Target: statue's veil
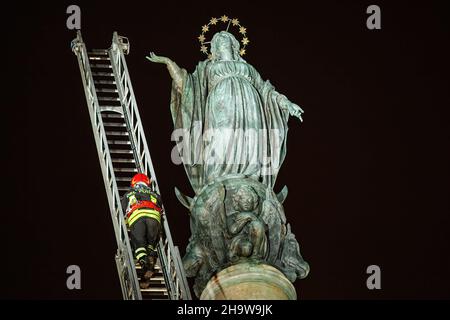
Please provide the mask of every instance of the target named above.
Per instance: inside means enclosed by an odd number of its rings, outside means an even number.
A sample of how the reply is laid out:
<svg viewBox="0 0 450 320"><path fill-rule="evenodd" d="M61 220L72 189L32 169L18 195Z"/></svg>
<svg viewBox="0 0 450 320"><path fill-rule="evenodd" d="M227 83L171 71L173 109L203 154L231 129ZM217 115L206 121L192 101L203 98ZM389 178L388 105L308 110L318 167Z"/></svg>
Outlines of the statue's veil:
<svg viewBox="0 0 450 320"><path fill-rule="evenodd" d="M216 33L213 37L211 41L211 52L212 58L210 59L214 61L216 60L218 56L217 51L218 53L218 44L220 40L227 37L232 44L233 56L233 60L245 62L245 60L240 56L239 52L240 48L240 44L238 40L234 37L234 35L226 31L223 31Z"/></svg>

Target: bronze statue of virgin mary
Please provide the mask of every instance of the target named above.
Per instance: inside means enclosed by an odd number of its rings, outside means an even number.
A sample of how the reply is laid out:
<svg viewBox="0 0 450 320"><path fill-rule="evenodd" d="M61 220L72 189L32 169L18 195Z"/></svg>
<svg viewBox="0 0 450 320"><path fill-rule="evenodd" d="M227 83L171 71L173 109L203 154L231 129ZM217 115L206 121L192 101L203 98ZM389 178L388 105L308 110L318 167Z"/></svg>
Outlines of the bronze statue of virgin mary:
<svg viewBox="0 0 450 320"><path fill-rule="evenodd" d="M309 267L300 254L299 246L287 223L282 204L287 195L286 187L278 194L273 193L273 189L279 169L286 155L287 122L290 115L301 119L302 109L277 91L269 81L264 81L256 69L240 56L240 44L230 32L223 31L215 34L212 39L209 58L198 63L194 72L189 73L167 57L157 56L152 52L148 58L152 62L165 64L173 80L170 106L175 130L182 132L182 139L178 145L182 161L195 194L193 198L187 197L176 190L178 198L191 212L191 237L183 262L188 276L196 276L195 293L200 296L211 277L230 267L249 263L253 266L266 265L282 272L284 276L292 282L297 278L305 278L309 271Z"/></svg>

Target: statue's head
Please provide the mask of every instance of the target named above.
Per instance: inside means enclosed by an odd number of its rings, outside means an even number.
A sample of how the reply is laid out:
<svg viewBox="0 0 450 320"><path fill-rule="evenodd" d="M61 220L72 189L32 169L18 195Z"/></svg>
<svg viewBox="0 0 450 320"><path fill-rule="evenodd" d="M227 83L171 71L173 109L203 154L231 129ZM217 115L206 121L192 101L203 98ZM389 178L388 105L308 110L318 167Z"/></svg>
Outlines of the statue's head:
<svg viewBox="0 0 450 320"><path fill-rule="evenodd" d="M239 60L240 58L239 52L240 46L239 41L237 41L235 37L230 33L225 31L222 31L215 34L212 39L211 44L211 53L214 59L220 60L222 56L226 54L230 54L233 60Z"/></svg>
<svg viewBox="0 0 450 320"><path fill-rule="evenodd" d="M252 187L248 186L242 186L232 195L233 205L234 209L243 212L241 211L245 211L247 212L255 210L258 205L258 196Z"/></svg>

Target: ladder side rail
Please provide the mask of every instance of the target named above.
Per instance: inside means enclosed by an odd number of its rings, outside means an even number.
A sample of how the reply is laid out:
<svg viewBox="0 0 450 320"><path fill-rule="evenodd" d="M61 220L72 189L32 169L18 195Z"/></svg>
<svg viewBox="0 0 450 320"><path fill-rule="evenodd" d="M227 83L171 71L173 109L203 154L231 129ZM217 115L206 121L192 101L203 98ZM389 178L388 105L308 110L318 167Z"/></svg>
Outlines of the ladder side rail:
<svg viewBox="0 0 450 320"><path fill-rule="evenodd" d="M81 34L78 30L73 49L78 59L78 61L85 93L97 150L107 196L118 248L118 254L124 258L126 275L131 276L132 282L128 281L132 287L131 289L131 299L142 299L140 291L133 259L131 259L132 265L130 262L131 253L128 236L123 221L123 216L120 199L111 158L101 115L97 96L86 47L82 39ZM118 270L123 295L129 291L124 286L126 281L123 278L122 270ZM129 298L130 295L124 295L124 298ZM125 233L125 238L120 235Z"/></svg>
<svg viewBox="0 0 450 320"><path fill-rule="evenodd" d="M167 285L168 294L171 300L179 300L179 296L177 291L176 290L173 285L173 282L171 278L171 273L167 271L165 267L169 264L168 257L165 253L164 250L164 243L162 239L160 239L157 247L158 255L160 259L161 263L161 266L164 267L163 274L165 282Z"/></svg>
<svg viewBox="0 0 450 320"><path fill-rule="evenodd" d="M164 266L168 277L169 276L184 279L182 283L186 286L183 288L175 288L173 281L170 281L170 286L173 294L171 299L178 299L182 298L187 299L191 299L189 289L186 278L184 274L184 268L177 268L181 265L181 257L175 254L174 246L168 222L166 217L162 220L164 234L167 241L166 247L163 244L163 239L160 239L159 254L164 253L166 257L166 263ZM137 106L131 85L129 81L129 90L131 93L130 97L132 102L131 106L133 107L132 112L136 121L135 127L137 130L137 140L138 152L140 155L139 160L142 161L144 167L150 170L155 182L155 188L159 194L160 192L159 187L147 143ZM129 79L128 72L124 58L122 54L124 71L127 75L126 79ZM171 269L171 265L175 266L175 270ZM164 246L166 250L163 250ZM176 263L177 259L179 263Z"/></svg>
<svg viewBox="0 0 450 320"><path fill-rule="evenodd" d="M145 143L142 125L140 121L139 114L135 112L137 108L132 108L133 103L136 103L132 92L129 85L131 82L125 68L126 64L121 48L120 43L113 43L110 53L110 59L112 59L113 71L116 77L116 82L118 82L118 90L120 99L124 109L124 114L130 134L130 138L136 163L140 163L139 167L142 168L140 172L148 173L148 168L153 169L143 157L144 153L141 151L144 150L143 144ZM167 266L171 260L171 256L166 254L163 249L162 240L161 238L157 248L169 296L172 299L178 299L179 294L177 294L172 282L169 270ZM154 181L156 181L155 174L153 170L150 171ZM165 236L167 232L163 232Z"/></svg>
<svg viewBox="0 0 450 320"><path fill-rule="evenodd" d="M118 86L119 95L126 114L129 121L130 132L131 136L130 139L134 140L134 145L136 149L135 160L140 163L143 172L147 174L149 170L155 184L155 190L160 193L158 184L145 135L139 113L123 51L122 43L118 34L114 31L112 46L110 50L110 56L112 63L114 72ZM163 250L164 246L163 239L160 239L159 248L159 253L163 253L166 257L167 262L171 261L175 268L175 277L180 278L180 292L171 296L171 298L181 298L185 300L192 300L191 295L179 253L180 252L175 250L166 215L162 220L163 230L163 234L167 240L168 246L168 250ZM166 262L162 267L165 273L172 273ZM173 281L169 281L171 286Z"/></svg>
<svg viewBox="0 0 450 320"><path fill-rule="evenodd" d="M116 266L119 274L119 278L121 287L122 295L126 300L131 299L132 295L133 294L129 292L128 287L128 283L126 279L125 278L125 268L123 259L120 258L119 254L116 254L115 260L116 262Z"/></svg>

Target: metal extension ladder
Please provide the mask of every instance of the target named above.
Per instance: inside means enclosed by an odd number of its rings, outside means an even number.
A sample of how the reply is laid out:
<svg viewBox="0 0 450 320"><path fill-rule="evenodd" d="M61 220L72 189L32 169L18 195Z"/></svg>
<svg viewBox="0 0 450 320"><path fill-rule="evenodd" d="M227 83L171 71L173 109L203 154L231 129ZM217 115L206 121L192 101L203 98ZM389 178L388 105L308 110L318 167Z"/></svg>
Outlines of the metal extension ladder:
<svg viewBox="0 0 450 320"><path fill-rule="evenodd" d="M191 294L187 282L178 248L173 243L166 215L162 216L162 235L157 248L158 253L157 274L153 277L150 288L140 290L136 262L133 256L128 233L121 205L121 197L127 192L132 176L138 172L150 174L154 183L153 187L156 192L160 193L130 79L124 55L129 53L130 46L127 39L114 32L111 47L107 49L97 49L87 52L79 30L77 36L71 43L72 49L77 56L99 158L118 247L115 258L124 299L140 300L144 298L153 299L191 300Z"/></svg>

